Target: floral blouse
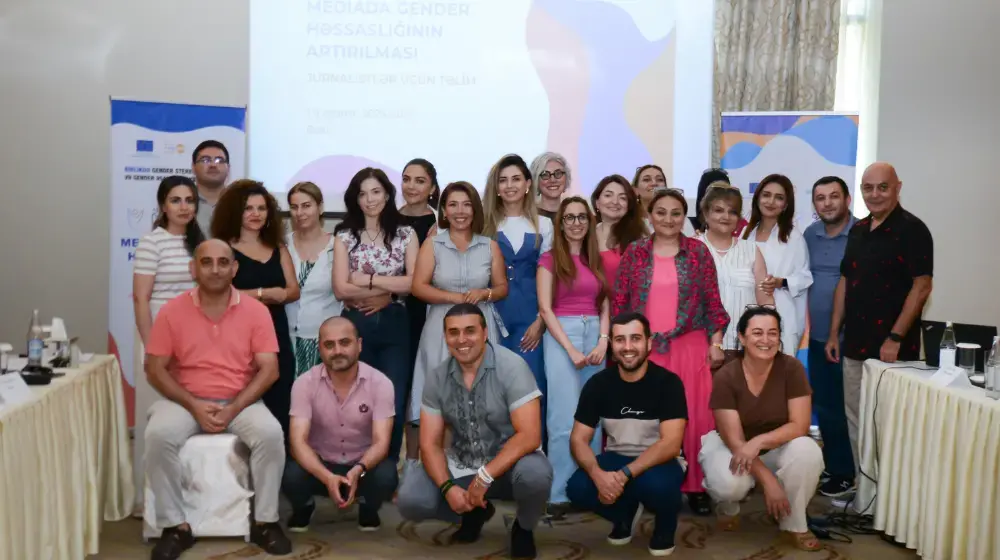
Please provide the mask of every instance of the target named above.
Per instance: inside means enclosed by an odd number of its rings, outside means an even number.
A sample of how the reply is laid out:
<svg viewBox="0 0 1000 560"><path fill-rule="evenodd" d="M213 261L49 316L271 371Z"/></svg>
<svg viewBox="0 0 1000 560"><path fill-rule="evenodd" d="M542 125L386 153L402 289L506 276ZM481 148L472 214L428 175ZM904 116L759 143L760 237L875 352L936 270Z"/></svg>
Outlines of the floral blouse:
<svg viewBox="0 0 1000 560"><path fill-rule="evenodd" d="M380 239L378 243L374 244L361 243L350 230L342 230L336 233L348 252L348 262L350 272L360 271L366 274L372 274L380 276L405 276L406 249L411 238L415 236L414 230L408 226L399 226L387 250L384 242Z"/></svg>
<svg viewBox="0 0 1000 560"><path fill-rule="evenodd" d="M715 332L724 331L731 319L722 305L714 261L707 247L698 240L681 235L679 250L675 258L678 278L678 303L676 328L669 332L657 332L653 334L654 351L665 354L668 350L670 340L689 332L705 330L710 338ZM653 237L636 240L626 248L621 259L612 304L612 315L627 311L634 311L648 315L646 305L653 275Z"/></svg>

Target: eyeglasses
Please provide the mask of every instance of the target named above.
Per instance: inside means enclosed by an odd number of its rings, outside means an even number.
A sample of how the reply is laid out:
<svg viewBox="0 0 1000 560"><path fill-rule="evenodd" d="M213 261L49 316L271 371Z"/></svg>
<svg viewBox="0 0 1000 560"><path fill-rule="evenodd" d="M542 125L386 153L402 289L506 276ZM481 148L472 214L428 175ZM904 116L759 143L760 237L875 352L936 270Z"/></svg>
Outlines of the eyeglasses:
<svg viewBox="0 0 1000 560"><path fill-rule="evenodd" d="M538 176L540 180L547 180L551 178L558 180L563 178L566 174L564 170L556 170L554 171L545 171L541 172Z"/></svg>
<svg viewBox="0 0 1000 560"><path fill-rule="evenodd" d="M754 309L764 309L776 311L776 306L772 304L765 304L761 305L755 304L749 304L745 307L744 311L748 311Z"/></svg>
<svg viewBox="0 0 1000 560"><path fill-rule="evenodd" d="M228 162L226 158L221 156L217 156L213 157L209 156L203 156L196 159L196 163L202 164L206 164L213 163L221 165L222 164L227 164Z"/></svg>
<svg viewBox="0 0 1000 560"><path fill-rule="evenodd" d="M562 217L563 223L569 225L576 223L586 224L589 220L587 214L567 214Z"/></svg>

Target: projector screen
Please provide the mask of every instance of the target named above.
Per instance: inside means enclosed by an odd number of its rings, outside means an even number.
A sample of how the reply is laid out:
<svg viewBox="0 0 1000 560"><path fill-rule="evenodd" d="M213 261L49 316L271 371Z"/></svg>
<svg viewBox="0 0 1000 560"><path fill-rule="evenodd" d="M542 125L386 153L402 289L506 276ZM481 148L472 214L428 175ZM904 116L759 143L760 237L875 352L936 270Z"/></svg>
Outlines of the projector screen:
<svg viewBox="0 0 1000 560"><path fill-rule="evenodd" d="M693 197L694 182L709 162L712 55L712 2L703 0L472 0L445 2L405 0L251 0L249 171L273 192L282 193L298 181L313 181L324 191L326 211L343 211L343 192L356 171L366 166L381 167L398 186L404 163L419 156L435 163L442 188L454 180L467 180L482 191L490 166L506 153L518 153L528 161L546 150L566 156L572 171L570 191L588 196L602 176L617 172L631 180L638 165L658 163L672 182Z"/></svg>

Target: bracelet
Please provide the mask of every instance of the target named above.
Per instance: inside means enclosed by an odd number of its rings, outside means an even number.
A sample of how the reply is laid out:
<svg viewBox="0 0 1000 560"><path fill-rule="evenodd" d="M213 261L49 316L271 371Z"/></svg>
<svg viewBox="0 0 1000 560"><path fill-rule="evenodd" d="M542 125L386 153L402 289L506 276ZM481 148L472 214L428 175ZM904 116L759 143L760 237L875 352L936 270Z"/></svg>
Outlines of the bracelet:
<svg viewBox="0 0 1000 560"><path fill-rule="evenodd" d="M451 479L448 479L439 487L441 495L445 496L450 489L455 486L455 481Z"/></svg>
<svg viewBox="0 0 1000 560"><path fill-rule="evenodd" d="M631 471L627 465L623 466L620 470L628 479L630 482L633 478L633 475Z"/></svg>
<svg viewBox="0 0 1000 560"><path fill-rule="evenodd" d="M364 463L359 460L359 461L355 463L352 467L352 468L355 466L360 467L362 472L361 477L363 477L367 474L368 470Z"/></svg>
<svg viewBox="0 0 1000 560"><path fill-rule="evenodd" d="M492 288L487 288L488 290L488 294L486 300L487 302L491 302L492 300Z"/></svg>
<svg viewBox="0 0 1000 560"><path fill-rule="evenodd" d="M599 339L609 340L609 335L607 334L600 334L599 337Z"/></svg>
<svg viewBox="0 0 1000 560"><path fill-rule="evenodd" d="M723 345L720 343L713 343L712 346L724 351Z"/></svg>
<svg viewBox="0 0 1000 560"><path fill-rule="evenodd" d="M491 485L494 481L493 477L487 472L484 465L479 468L477 472L477 475L484 484L486 486Z"/></svg>
<svg viewBox="0 0 1000 560"><path fill-rule="evenodd" d="M374 289L373 288L373 284L374 274L371 274L370 277L368 288L370 290Z"/></svg>
<svg viewBox="0 0 1000 560"><path fill-rule="evenodd" d="M258 299L262 299L262 292L263 288L259 287L257 289L257 297Z"/></svg>

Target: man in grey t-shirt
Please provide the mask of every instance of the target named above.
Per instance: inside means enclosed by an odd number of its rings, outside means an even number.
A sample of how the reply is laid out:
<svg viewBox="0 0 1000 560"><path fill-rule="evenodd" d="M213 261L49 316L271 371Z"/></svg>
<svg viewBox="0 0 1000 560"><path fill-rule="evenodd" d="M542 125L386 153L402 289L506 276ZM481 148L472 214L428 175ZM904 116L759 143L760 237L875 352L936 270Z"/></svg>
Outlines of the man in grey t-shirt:
<svg viewBox="0 0 1000 560"><path fill-rule="evenodd" d="M426 375L420 418L420 446L423 467L412 469L404 480L398 496L398 509L403 517L410 520L438 519L462 524L450 540L457 543L474 542L495 510L487 499L515 500L518 511L510 533L510 555L515 558L533 558L537 555L532 531L544 513L552 482L552 467L541 450L540 391L526 362L511 350L488 343L485 317L475 304L459 304L450 309L444 319L445 338L451 357ZM452 446L445 452L443 440L446 426L452 430Z"/></svg>

